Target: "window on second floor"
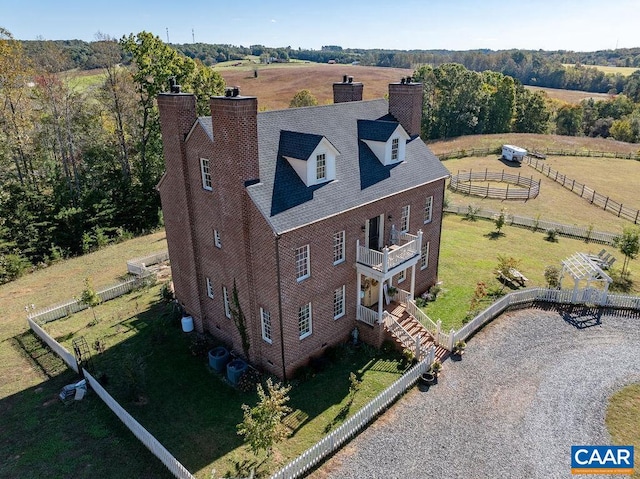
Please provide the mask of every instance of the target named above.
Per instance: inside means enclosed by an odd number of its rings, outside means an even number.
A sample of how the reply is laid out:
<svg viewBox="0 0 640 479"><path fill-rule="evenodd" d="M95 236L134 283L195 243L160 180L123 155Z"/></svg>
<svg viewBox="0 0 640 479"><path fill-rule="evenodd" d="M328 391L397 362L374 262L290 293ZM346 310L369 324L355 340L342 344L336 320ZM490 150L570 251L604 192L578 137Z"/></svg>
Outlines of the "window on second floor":
<svg viewBox="0 0 640 479"><path fill-rule="evenodd" d="M209 159L201 158L200 160L201 172L202 186L205 190L212 191L212 181L210 169L210 163Z"/></svg>
<svg viewBox="0 0 640 479"><path fill-rule="evenodd" d="M410 208L410 205L405 205L407 206L403 206L402 210L401 221L401 225L400 230L405 233L409 231Z"/></svg>
<svg viewBox="0 0 640 479"><path fill-rule="evenodd" d="M225 315L227 318L231 318L231 312L229 298L227 287L223 286L223 293L224 309Z"/></svg>
<svg viewBox="0 0 640 479"><path fill-rule="evenodd" d="M297 281L302 281L310 276L310 267L309 248L309 244L304 246L296 249L295 251L296 273L296 277Z"/></svg>
<svg viewBox="0 0 640 479"><path fill-rule="evenodd" d="M217 248L221 248L221 238L219 230L215 229L214 230L214 244Z"/></svg>
<svg viewBox="0 0 640 479"><path fill-rule="evenodd" d="M311 302L299 307L298 317L299 329L299 338L303 339L311 335L312 331L312 317Z"/></svg>
<svg viewBox="0 0 640 479"><path fill-rule="evenodd" d="M316 180L322 180L326 179L326 156L324 153L316 156Z"/></svg>
<svg viewBox="0 0 640 479"><path fill-rule="evenodd" d="M345 231L342 231L335 233L333 237L334 241L333 246L333 255L334 259L333 264L335 265L341 263L345 261Z"/></svg>
<svg viewBox="0 0 640 479"><path fill-rule="evenodd" d="M425 224L431 222L432 218L432 216L433 196L430 196L426 198L426 200L424 214L424 222Z"/></svg>

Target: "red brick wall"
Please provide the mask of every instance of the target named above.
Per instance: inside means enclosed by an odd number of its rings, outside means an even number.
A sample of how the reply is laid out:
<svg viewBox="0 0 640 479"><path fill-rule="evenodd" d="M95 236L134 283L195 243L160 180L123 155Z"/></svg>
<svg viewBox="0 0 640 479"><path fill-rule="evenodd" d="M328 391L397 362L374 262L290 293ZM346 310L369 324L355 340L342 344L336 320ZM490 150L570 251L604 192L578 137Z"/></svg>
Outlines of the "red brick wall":
<svg viewBox="0 0 640 479"><path fill-rule="evenodd" d="M196 120L196 100L194 95L186 94L161 94L158 98L166 173L159 185L169 253L172 260L172 275L176 296L189 312L194 315L196 329L202 332L202 324L200 320L199 296L196 281L198 276L192 241L192 209L190 203L190 191L192 187L190 167L185 160L185 138Z"/></svg>
<svg viewBox="0 0 640 479"><path fill-rule="evenodd" d="M363 84L358 82L355 83L344 82L340 83L333 83L333 93L334 103L348 102L355 101L361 101L363 97Z"/></svg>
<svg viewBox="0 0 640 479"><path fill-rule="evenodd" d="M423 88L421 83L394 83L389 85L389 112L399 121L410 136L420 135L421 130L421 125L423 98Z"/></svg>

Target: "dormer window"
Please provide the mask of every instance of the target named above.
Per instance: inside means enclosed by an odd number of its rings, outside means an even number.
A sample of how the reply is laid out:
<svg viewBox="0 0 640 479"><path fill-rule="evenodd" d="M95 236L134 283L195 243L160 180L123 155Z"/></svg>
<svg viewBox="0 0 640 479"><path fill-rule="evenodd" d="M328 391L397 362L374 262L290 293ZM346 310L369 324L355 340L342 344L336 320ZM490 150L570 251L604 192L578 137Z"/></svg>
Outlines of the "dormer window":
<svg viewBox="0 0 640 479"><path fill-rule="evenodd" d="M316 156L316 180L322 181L326 179L326 154L323 153Z"/></svg>
<svg viewBox="0 0 640 479"><path fill-rule="evenodd" d="M280 138L279 155L285 158L306 186L312 186L331 181L336 179L336 158L339 154L338 150L324 137L320 135L283 131Z"/></svg>
<svg viewBox="0 0 640 479"><path fill-rule="evenodd" d="M410 138L402 126L398 122L382 120L358 120L358 138L368 146L371 151L384 166L388 166L394 164L404 161L405 157L406 143Z"/></svg>

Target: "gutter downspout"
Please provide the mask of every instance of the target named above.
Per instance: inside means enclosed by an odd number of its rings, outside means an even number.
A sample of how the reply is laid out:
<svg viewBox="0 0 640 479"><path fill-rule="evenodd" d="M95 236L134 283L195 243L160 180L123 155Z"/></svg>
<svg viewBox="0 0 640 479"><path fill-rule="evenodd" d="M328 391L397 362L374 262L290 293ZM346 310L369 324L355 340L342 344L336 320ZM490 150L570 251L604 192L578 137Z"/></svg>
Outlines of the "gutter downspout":
<svg viewBox="0 0 640 479"><path fill-rule="evenodd" d="M278 302L278 312L280 336L281 350L282 372L283 379L286 383L287 378L286 375L285 359L283 322L282 303L282 290L281 283L280 262L279 245L280 235L276 233L275 238L276 266L277 280Z"/></svg>

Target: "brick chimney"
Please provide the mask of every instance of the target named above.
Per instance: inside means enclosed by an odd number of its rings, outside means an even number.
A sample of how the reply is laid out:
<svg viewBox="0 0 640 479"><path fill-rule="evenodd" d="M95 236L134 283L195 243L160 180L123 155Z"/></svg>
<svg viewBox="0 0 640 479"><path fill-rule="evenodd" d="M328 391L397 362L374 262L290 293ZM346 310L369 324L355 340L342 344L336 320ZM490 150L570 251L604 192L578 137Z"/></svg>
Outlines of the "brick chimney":
<svg viewBox="0 0 640 479"><path fill-rule="evenodd" d="M189 165L186 158L185 141L197 118L196 107L196 97L192 94L180 93L180 87L172 82L171 93L162 93L157 97L166 170L165 174L158 185L161 200L170 259L181 267L174 269L173 278L176 297L184 306L187 312L193 315L197 331L203 332L202 316L197 289L194 283L198 277L192 238L192 219L193 211L189 178Z"/></svg>
<svg viewBox="0 0 640 479"><path fill-rule="evenodd" d="M423 87L422 83L413 82L411 77L401 79L401 82L389 84L389 113L396 118L411 137L420 135L421 129L421 125L423 98Z"/></svg>
<svg viewBox="0 0 640 479"><path fill-rule="evenodd" d="M214 149L216 153L216 161L220 162L221 171L225 171L235 180L245 183L259 179L257 124L257 97L241 96L238 87L226 88L224 96L211 97L210 102L214 143Z"/></svg>
<svg viewBox="0 0 640 479"><path fill-rule="evenodd" d="M333 83L333 87L334 103L338 103L356 101L362 101L363 91L363 84L359 82L354 82L352 76L344 75L342 83Z"/></svg>

